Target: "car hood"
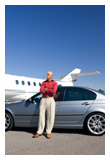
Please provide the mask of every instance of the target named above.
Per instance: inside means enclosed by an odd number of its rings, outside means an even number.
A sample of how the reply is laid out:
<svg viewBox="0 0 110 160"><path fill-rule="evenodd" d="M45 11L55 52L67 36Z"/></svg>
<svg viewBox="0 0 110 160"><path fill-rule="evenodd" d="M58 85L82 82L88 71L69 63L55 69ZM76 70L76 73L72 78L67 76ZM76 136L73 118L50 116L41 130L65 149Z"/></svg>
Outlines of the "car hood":
<svg viewBox="0 0 110 160"><path fill-rule="evenodd" d="M16 105L22 105L20 104L24 103L24 101L20 101L16 102L12 102L5 104L5 106L9 106Z"/></svg>

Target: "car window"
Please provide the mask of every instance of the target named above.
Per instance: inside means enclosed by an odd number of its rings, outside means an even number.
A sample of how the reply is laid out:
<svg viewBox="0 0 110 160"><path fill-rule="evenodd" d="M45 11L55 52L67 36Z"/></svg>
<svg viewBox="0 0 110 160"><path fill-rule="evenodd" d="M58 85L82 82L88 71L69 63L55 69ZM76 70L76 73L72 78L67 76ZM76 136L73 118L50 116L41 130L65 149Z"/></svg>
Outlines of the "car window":
<svg viewBox="0 0 110 160"><path fill-rule="evenodd" d="M78 88L74 87L76 88L72 87L73 88L70 87L68 88L66 88L65 96L64 97L64 101L71 101L84 100L84 89L80 88Z"/></svg>
<svg viewBox="0 0 110 160"><path fill-rule="evenodd" d="M41 100L42 96L42 94L38 93L40 94L38 94L32 98L33 100L37 102Z"/></svg>
<svg viewBox="0 0 110 160"><path fill-rule="evenodd" d="M39 102L41 100L42 96L42 94L40 93L38 93L26 100L26 102L34 102L32 101L36 102Z"/></svg>
<svg viewBox="0 0 110 160"><path fill-rule="evenodd" d="M85 90L85 100L95 100L96 98L96 94L88 90Z"/></svg>
<svg viewBox="0 0 110 160"><path fill-rule="evenodd" d="M64 88L60 87L59 87L56 92L55 97L54 96L55 101L62 101L64 93Z"/></svg>

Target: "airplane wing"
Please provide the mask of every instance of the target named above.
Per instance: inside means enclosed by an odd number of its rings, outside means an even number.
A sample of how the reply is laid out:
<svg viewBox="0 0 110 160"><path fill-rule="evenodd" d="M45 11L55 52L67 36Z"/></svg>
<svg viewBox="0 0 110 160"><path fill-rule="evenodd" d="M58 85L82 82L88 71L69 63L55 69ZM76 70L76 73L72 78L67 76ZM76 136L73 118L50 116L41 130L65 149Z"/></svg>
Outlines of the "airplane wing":
<svg viewBox="0 0 110 160"><path fill-rule="evenodd" d="M92 75L96 75L101 73L97 71L96 72L92 72L80 73L70 74L72 77L74 75L79 77L80 76Z"/></svg>
<svg viewBox="0 0 110 160"><path fill-rule="evenodd" d="M61 81L67 81L74 82L78 79L77 78L81 76L94 75L100 74L100 72L96 71L97 72L92 72L80 73L81 71L82 70L77 68L75 69L70 73L59 78L61 78Z"/></svg>

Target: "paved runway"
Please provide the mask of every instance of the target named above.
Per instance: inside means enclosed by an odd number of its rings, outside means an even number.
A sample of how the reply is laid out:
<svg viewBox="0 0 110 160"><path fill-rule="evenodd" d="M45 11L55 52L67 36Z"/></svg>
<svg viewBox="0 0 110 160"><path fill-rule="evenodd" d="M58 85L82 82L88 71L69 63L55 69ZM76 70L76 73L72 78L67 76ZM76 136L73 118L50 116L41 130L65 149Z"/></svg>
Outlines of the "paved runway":
<svg viewBox="0 0 110 160"><path fill-rule="evenodd" d="M36 130L35 128L17 128L15 129L14 129L5 133L5 154L8 155L104 155L105 153L105 135L97 137L98 136L92 136L87 134L86 131L82 130L59 129L53 129L52 135L52 139L48 139L43 135L37 138L32 138L33 134L35 134Z"/></svg>

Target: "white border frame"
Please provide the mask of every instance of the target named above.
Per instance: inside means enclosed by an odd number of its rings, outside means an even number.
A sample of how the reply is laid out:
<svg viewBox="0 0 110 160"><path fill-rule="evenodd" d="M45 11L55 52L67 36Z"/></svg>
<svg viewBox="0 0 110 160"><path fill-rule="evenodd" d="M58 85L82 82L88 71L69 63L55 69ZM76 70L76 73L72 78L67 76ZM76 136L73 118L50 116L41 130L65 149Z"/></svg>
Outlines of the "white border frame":
<svg viewBox="0 0 110 160"><path fill-rule="evenodd" d="M109 19L110 11L110 0L46 0L48 1L44 0L0 0L0 158L3 160L5 159L10 160L17 160L21 158L26 158L27 160L31 158L31 157L32 156L32 158L49 158L47 159L56 158L61 159L61 158L65 159L70 158L83 158L83 156L84 156L84 159L96 158L99 159L108 159L110 155L110 110L110 79L109 72L110 64L109 51L110 41L109 43L110 37L110 17ZM68 157L66 156L51 156L39 157L39 155L19 155L18 156L12 155L5 155L5 136L4 117L5 111L4 113L5 97L4 84L5 64L5 5L105 5L105 38L106 36L105 43L105 52L106 50L105 57L105 75L106 79L105 83L106 103L106 129L105 144L106 154L104 155L96 155L98 156L91 155L93 156L87 155L87 156L81 155L72 155Z"/></svg>

